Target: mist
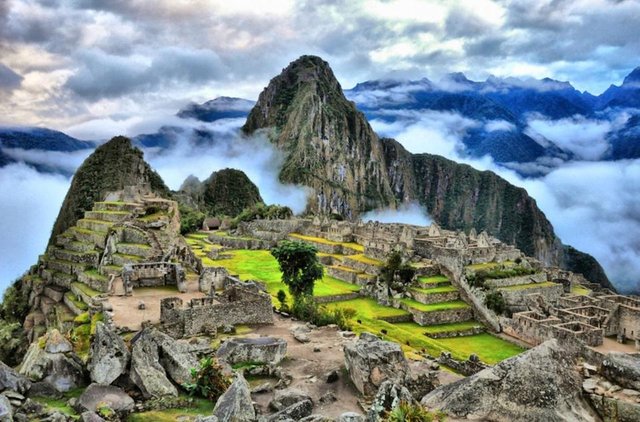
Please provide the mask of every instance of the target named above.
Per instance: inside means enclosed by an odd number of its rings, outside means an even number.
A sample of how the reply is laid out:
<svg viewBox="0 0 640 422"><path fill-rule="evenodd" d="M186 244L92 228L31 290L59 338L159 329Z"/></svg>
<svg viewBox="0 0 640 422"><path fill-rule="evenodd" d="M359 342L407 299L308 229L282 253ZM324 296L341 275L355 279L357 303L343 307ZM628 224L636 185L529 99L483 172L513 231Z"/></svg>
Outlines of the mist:
<svg viewBox="0 0 640 422"><path fill-rule="evenodd" d="M361 215L360 219L365 222L372 221L377 221L383 223L400 223L421 226L429 226L432 222L425 207L415 203L405 203L400 205L397 209L389 208L383 208L370 211Z"/></svg>

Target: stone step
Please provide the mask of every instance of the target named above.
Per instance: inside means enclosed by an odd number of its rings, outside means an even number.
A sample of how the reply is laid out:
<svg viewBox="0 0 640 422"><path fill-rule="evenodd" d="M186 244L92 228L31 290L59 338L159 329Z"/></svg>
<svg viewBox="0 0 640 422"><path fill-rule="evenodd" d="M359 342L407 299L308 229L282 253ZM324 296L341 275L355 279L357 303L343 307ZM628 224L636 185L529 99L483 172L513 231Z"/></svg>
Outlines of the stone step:
<svg viewBox="0 0 640 422"><path fill-rule="evenodd" d="M143 205L138 203L107 201L94 203L93 210L96 211L122 211L131 213L132 212L145 209Z"/></svg>
<svg viewBox="0 0 640 422"><path fill-rule="evenodd" d="M434 276L418 276L416 280L419 287L423 289L437 288L451 286L450 281L445 277L441 275Z"/></svg>
<svg viewBox="0 0 640 422"><path fill-rule="evenodd" d="M89 242L83 242L75 240L68 242L63 248L71 251L84 253L89 252L96 252L96 244Z"/></svg>
<svg viewBox="0 0 640 422"><path fill-rule="evenodd" d="M65 305L67 305L70 309L76 316L81 314L85 312L89 309L89 306L72 292L69 291L65 293L63 301Z"/></svg>
<svg viewBox="0 0 640 422"><path fill-rule="evenodd" d="M148 258L152 257L155 253L154 249L150 245L146 244L132 243L125 243L121 242L116 244L116 249L117 253L128 255L132 255Z"/></svg>
<svg viewBox="0 0 640 422"><path fill-rule="evenodd" d="M91 243L95 245L100 249L104 249L106 243L107 233L105 232L98 232L91 230L83 228L78 227L74 227L73 232L75 239L80 242Z"/></svg>
<svg viewBox="0 0 640 422"><path fill-rule="evenodd" d="M352 284L356 284L358 279L358 275L362 273L362 272L346 267L338 265L335 265L326 267L326 271L328 275L335 278Z"/></svg>
<svg viewBox="0 0 640 422"><path fill-rule="evenodd" d="M77 282L71 284L71 292L78 298L88 305L92 304L92 299L100 295L102 293L95 290L83 283Z"/></svg>
<svg viewBox="0 0 640 422"><path fill-rule="evenodd" d="M63 249L59 249L54 250L52 255L58 260L67 261L78 263L88 264L92 266L97 266L99 263L99 256L98 252L78 252L70 250Z"/></svg>
<svg viewBox="0 0 640 422"><path fill-rule="evenodd" d="M107 233L111 227L112 227L113 223L105 221L100 220L88 219L84 218L77 221L77 227L82 228L96 232Z"/></svg>
<svg viewBox="0 0 640 422"><path fill-rule="evenodd" d="M420 325L432 325L456 323L473 319L473 310L469 305L462 301L440 302L439 303L426 305L410 299L401 299L400 304L401 308L413 314L414 321Z"/></svg>
<svg viewBox="0 0 640 422"><path fill-rule="evenodd" d="M125 220L131 216L131 213L126 211L86 211L84 215L84 219L97 220L114 223L121 222Z"/></svg>
<svg viewBox="0 0 640 422"><path fill-rule="evenodd" d="M55 259L47 259L47 268L51 269L51 270L66 274L75 275L87 269L90 265L82 263L78 263L70 261Z"/></svg>
<svg viewBox="0 0 640 422"><path fill-rule="evenodd" d="M122 272L122 266L116 265L103 265L98 268L99 273L107 277L112 276L110 275L120 276Z"/></svg>
<svg viewBox="0 0 640 422"><path fill-rule="evenodd" d="M446 287L433 288L429 289L415 288L410 289L411 296L418 302L426 305L447 302L456 301L460 299L460 295L458 289L452 286L444 286Z"/></svg>
<svg viewBox="0 0 640 422"><path fill-rule="evenodd" d="M78 274L78 281L87 285L93 289L100 292L108 292L109 288L109 276L104 275L99 272L95 269L91 269Z"/></svg>
<svg viewBox="0 0 640 422"><path fill-rule="evenodd" d="M127 264L133 264L138 263L145 262L145 258L141 256L135 255L130 255L118 253L112 254L112 265L123 266Z"/></svg>
<svg viewBox="0 0 640 422"><path fill-rule="evenodd" d="M54 305L54 309L58 328L61 332L66 332L71 330L74 326L74 320L76 316L73 312L63 301Z"/></svg>
<svg viewBox="0 0 640 422"><path fill-rule="evenodd" d="M60 287L52 285L49 285L44 288L43 292L45 296L51 299L55 302L59 302L62 301L64 294L64 289Z"/></svg>
<svg viewBox="0 0 640 422"><path fill-rule="evenodd" d="M50 298L45 296L41 296L40 299L40 309L42 313L46 316L50 314L52 311L54 306L57 303Z"/></svg>

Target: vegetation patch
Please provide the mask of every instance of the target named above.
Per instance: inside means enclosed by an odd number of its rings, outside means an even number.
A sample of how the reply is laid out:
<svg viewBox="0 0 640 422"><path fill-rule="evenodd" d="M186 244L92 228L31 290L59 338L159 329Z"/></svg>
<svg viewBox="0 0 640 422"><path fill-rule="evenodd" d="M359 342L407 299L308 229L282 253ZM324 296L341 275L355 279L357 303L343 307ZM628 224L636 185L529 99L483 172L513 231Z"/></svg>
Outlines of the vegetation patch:
<svg viewBox="0 0 640 422"><path fill-rule="evenodd" d="M534 283L518 285L503 287L499 288L499 290L506 291L515 291L541 287L547 287L556 286L559 284L552 282L542 282L540 283Z"/></svg>
<svg viewBox="0 0 640 422"><path fill-rule="evenodd" d="M417 279L418 282L426 284L435 284L449 282L449 281L447 277L443 275L438 275L434 276L419 276Z"/></svg>
<svg viewBox="0 0 640 422"><path fill-rule="evenodd" d="M456 287L452 286L441 286L443 287L428 288L428 289L417 287L411 289L419 292L423 294L449 293L456 292L459 290Z"/></svg>
<svg viewBox="0 0 640 422"><path fill-rule="evenodd" d="M484 362L490 364L494 364L503 360L521 353L525 350L521 347L493 335L485 333L469 336L438 339L438 342L446 347L456 351L464 356L466 360L473 352Z"/></svg>
<svg viewBox="0 0 640 422"><path fill-rule="evenodd" d="M589 295L592 291L581 285L577 284L572 284L571 289L571 293L577 295Z"/></svg>
<svg viewBox="0 0 640 422"><path fill-rule="evenodd" d="M423 312L430 312L447 310L466 309L470 306L464 302L460 300L445 302L441 302L430 304L423 304L414 300L408 298L404 298L399 301L411 308L416 309Z"/></svg>

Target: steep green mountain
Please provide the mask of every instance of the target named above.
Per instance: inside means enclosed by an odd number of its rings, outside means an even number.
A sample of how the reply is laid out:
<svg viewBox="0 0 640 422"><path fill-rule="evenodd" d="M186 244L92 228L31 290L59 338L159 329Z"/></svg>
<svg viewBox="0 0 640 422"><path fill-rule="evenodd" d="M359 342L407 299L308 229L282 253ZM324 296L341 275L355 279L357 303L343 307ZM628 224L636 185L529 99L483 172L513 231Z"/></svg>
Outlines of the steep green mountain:
<svg viewBox="0 0 640 422"><path fill-rule="evenodd" d="M130 140L125 137L119 136L114 138L97 148L83 163L74 175L70 188L66 195L53 228L49 243L53 242L57 236L76 223L76 221L83 217L84 212L90 210L94 202L101 201L107 192L121 190L126 186L148 184L153 192L166 197L169 191L159 175L144 161L142 152L137 148L133 147Z"/></svg>
<svg viewBox="0 0 640 422"><path fill-rule="evenodd" d="M361 211L395 203L395 196L391 190L386 170L382 145L378 137L372 130L363 114L356 109L355 104L346 100L340 86L328 64L318 57L304 56L289 65L280 75L274 78L260 95L243 128L244 132L250 134L261 128L275 128L275 132L271 134L271 140L287 154L279 177L283 182L296 183L312 187L316 194L311 200L310 209L328 213L333 212L348 216L355 216Z"/></svg>
<svg viewBox="0 0 640 422"><path fill-rule="evenodd" d="M484 229L501 240L516 245L524 252L548 264L559 265L571 270L571 264L582 260L566 259L564 248L544 214L525 190L512 185L492 172L482 172L435 155L426 154L412 155L393 139L380 139L371 128L363 114L344 95L328 64L318 57L304 56L292 63L264 89L243 128L245 133L251 134L261 129L267 130L271 141L285 153L285 162L280 174L281 180L305 185L314 188L316 195L308 205L309 211L323 213L338 213L351 218L373 208L396 205L401 202L416 201L425 205L436 222L448 229ZM587 278L608 283L592 266L580 266Z"/></svg>
<svg viewBox="0 0 640 422"><path fill-rule="evenodd" d="M212 173L210 177L202 183L202 195L201 210L211 216L215 216L222 215L234 217L238 215L245 209L263 201L256 185L248 178L244 172L236 169L227 168Z"/></svg>

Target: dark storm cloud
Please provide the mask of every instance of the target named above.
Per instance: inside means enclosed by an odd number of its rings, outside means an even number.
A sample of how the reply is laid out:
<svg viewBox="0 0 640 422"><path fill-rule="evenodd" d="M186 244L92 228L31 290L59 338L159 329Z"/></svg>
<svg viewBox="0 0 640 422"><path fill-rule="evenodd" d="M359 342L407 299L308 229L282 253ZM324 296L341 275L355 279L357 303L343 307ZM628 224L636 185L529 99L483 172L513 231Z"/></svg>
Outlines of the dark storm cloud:
<svg viewBox="0 0 640 422"><path fill-rule="evenodd" d="M474 13L469 9L461 7L454 7L449 13L445 22L445 31L447 35L454 38L463 37L474 37L483 34L492 29L490 24L479 19L478 15Z"/></svg>
<svg viewBox="0 0 640 422"><path fill-rule="evenodd" d="M1 63L0 64L0 91L5 90L12 90L19 87L23 79L23 77L18 74L8 67Z"/></svg>
<svg viewBox="0 0 640 422"><path fill-rule="evenodd" d="M175 48L167 48L159 51L150 64L146 64L134 58L106 54L98 50L83 51L77 56L78 61L82 63L82 67L66 82L65 86L80 96L89 99L97 99L107 97L115 97L129 93L146 90L157 89L165 85L182 82L201 83L220 77L223 71L223 66L215 53L204 50L186 50Z"/></svg>

